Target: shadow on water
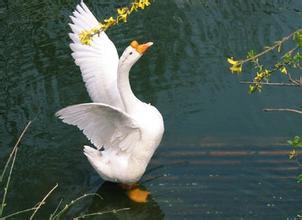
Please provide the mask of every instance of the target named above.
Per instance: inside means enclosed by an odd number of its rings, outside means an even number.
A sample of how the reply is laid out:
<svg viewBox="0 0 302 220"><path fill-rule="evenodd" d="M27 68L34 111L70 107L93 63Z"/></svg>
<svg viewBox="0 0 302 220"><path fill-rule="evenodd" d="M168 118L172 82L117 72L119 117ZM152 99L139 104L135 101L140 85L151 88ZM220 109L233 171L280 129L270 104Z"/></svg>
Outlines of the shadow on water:
<svg viewBox="0 0 302 220"><path fill-rule="evenodd" d="M125 190L121 188L118 184L110 182L104 182L101 186L96 192L104 199L95 198L88 209L88 213L108 211L115 209L116 210L122 208L130 208L130 209L122 212L112 213L106 214L102 216L102 219L114 220L117 219L129 220L136 219L164 219L164 214L160 207L157 203L152 197L152 195L149 196L147 203L136 203L130 200L127 195ZM149 190L142 185L139 186L145 190ZM93 219L99 219L100 217L98 216Z"/></svg>

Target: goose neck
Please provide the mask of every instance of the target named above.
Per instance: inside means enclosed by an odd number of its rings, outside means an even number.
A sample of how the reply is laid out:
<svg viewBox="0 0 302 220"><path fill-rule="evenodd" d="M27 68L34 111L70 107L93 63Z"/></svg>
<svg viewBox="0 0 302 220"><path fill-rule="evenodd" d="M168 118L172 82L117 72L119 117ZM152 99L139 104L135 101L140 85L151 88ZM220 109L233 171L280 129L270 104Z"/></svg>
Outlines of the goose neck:
<svg viewBox="0 0 302 220"><path fill-rule="evenodd" d="M137 105L140 101L141 100L137 99L132 90L131 87L129 79L129 74L131 67L132 66L124 65L119 65L118 72L118 87L124 106L127 113L130 114L135 110Z"/></svg>

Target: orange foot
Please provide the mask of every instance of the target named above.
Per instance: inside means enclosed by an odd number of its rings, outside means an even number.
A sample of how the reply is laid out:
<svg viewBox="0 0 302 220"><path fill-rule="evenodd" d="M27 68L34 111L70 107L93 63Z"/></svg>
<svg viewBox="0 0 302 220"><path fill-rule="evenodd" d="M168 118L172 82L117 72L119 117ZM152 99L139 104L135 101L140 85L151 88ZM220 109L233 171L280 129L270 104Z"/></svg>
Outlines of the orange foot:
<svg viewBox="0 0 302 220"><path fill-rule="evenodd" d="M140 203L146 203L147 201L148 195L149 197L150 192L149 192L145 190L139 189L138 187L134 187L136 188L133 188L127 191L127 194L129 198L130 199L135 202Z"/></svg>
<svg viewBox="0 0 302 220"><path fill-rule="evenodd" d="M135 184L130 184L132 185L124 184L120 184L121 188L127 191L127 195L129 199L135 202L140 203L146 203L147 201L148 195L149 197L150 192L149 192L145 190L140 189L138 184L137 183Z"/></svg>

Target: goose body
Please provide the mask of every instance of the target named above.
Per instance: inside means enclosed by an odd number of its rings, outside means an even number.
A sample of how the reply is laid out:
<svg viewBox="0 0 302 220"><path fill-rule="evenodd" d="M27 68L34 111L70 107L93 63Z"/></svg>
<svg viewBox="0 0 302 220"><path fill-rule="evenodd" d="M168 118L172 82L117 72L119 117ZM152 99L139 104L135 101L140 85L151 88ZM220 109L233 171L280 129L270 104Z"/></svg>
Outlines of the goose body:
<svg viewBox="0 0 302 220"><path fill-rule="evenodd" d="M164 126L163 119L159 111L154 106L145 103L136 98L131 89L129 78L129 73L131 68L142 55L153 43L139 44L134 40L125 50L120 59L114 45L104 31L98 35L94 36L90 45L83 45L79 39L79 35L82 31L91 29L97 26L98 22L84 2L81 2L71 16L72 24L70 24L72 31L69 35L73 42L70 45L75 63L80 67L84 83L93 102L69 106L58 111L56 115L66 123L77 126L86 136L95 147L84 146L84 153L93 167L102 178L109 181L130 184L136 183L142 177L151 158L161 141L164 130Z"/></svg>

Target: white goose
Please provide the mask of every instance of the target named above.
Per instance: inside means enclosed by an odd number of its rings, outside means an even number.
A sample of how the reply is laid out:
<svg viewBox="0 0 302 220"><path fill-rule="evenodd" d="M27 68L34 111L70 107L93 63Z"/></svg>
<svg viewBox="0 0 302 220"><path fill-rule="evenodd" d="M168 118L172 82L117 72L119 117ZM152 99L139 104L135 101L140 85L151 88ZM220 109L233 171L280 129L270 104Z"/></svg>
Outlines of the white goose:
<svg viewBox="0 0 302 220"><path fill-rule="evenodd" d="M88 30L98 26L98 21L82 1L76 8L71 17L73 24L70 24L72 31L69 35L73 42L70 46L73 52L72 54L76 64L80 67L85 84L93 103L80 104L66 107L55 114L66 123L77 126L86 136L97 149L84 145L84 153L93 167L101 177L105 180L131 185L137 183L144 173L147 166L151 158L161 141L164 130L164 126L162 117L159 111L151 105L143 102L136 98L131 89L129 81L129 72L131 68L143 54L154 43L150 42L141 45L134 41L125 50L119 60L117 51L114 45L104 32L94 36L91 45L83 45L79 39L79 34L84 30Z"/></svg>

